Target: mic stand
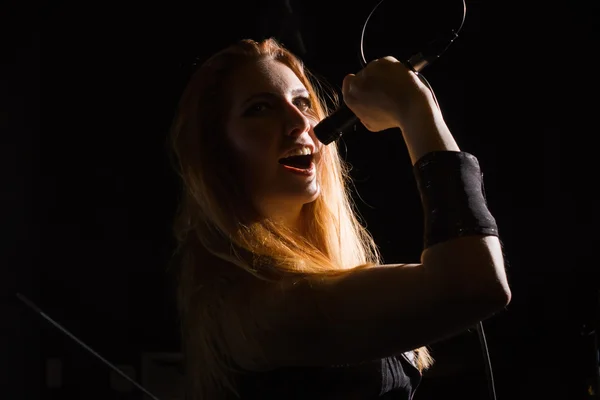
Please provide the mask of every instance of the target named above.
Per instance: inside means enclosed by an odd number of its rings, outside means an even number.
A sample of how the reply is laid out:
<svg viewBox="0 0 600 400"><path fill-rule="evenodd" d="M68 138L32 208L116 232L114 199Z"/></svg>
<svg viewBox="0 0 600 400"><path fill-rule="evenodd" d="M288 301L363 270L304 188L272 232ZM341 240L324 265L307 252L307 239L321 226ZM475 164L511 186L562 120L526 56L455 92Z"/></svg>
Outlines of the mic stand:
<svg viewBox="0 0 600 400"><path fill-rule="evenodd" d="M30 300L20 293L16 293L16 297L31 309L59 330L69 337L86 350L96 357L113 370L146 394L153 400L160 400L118 368L92 349L55 321L46 314Z"/></svg>

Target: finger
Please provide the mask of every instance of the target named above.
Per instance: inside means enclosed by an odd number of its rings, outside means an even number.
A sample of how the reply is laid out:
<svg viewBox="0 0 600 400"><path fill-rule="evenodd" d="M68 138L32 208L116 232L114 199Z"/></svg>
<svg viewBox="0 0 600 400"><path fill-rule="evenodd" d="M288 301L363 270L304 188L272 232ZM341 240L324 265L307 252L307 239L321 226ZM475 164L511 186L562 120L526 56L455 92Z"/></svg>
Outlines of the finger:
<svg viewBox="0 0 600 400"><path fill-rule="evenodd" d="M392 56L385 56L387 57L383 57L383 60L394 63L399 63L400 61L394 57Z"/></svg>

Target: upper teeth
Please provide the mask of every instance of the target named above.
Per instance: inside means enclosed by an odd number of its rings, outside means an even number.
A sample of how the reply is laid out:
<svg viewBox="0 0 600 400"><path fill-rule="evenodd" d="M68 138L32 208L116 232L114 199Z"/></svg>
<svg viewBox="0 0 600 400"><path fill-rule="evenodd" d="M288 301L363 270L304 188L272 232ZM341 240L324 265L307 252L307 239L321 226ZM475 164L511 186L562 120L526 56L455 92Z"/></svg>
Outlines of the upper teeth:
<svg viewBox="0 0 600 400"><path fill-rule="evenodd" d="M311 150L310 148L305 146L306 147L298 148L294 149L287 153L286 153L285 157L288 157L302 155L308 155L312 154Z"/></svg>

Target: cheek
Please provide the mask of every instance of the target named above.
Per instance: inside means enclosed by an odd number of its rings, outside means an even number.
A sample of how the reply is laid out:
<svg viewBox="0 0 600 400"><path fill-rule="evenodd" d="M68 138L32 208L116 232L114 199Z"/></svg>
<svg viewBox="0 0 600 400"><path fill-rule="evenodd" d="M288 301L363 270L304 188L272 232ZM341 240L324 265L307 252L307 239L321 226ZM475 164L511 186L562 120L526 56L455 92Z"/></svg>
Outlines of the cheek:
<svg viewBox="0 0 600 400"><path fill-rule="evenodd" d="M260 140L256 140L255 136L252 131L246 127L233 125L228 127L227 136L228 141L233 153L237 156L238 160L244 163L252 162L256 158L261 146Z"/></svg>
<svg viewBox="0 0 600 400"><path fill-rule="evenodd" d="M244 129L229 130L228 141L231 148L238 175L248 184L255 186L269 177L269 166L272 162L272 157L269 156L272 144L268 137L262 132L258 132L244 127Z"/></svg>
<svg viewBox="0 0 600 400"><path fill-rule="evenodd" d="M264 148L257 141L247 140L241 140L237 139L232 145L232 150L237 162L242 169L253 170L260 169L265 160Z"/></svg>
<svg viewBox="0 0 600 400"><path fill-rule="evenodd" d="M277 156L277 148L279 143L277 137L277 129L276 124L270 121L252 121L242 124L231 124L228 130L228 140L236 154L247 163L262 164L272 161L272 158Z"/></svg>

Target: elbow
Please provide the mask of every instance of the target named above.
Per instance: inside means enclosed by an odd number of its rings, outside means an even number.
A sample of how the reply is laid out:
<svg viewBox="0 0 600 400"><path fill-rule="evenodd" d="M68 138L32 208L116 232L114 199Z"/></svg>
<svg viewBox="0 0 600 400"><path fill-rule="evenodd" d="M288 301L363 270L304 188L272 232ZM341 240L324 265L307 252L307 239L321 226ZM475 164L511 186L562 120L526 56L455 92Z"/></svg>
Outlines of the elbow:
<svg viewBox="0 0 600 400"><path fill-rule="evenodd" d="M501 311L509 304L512 298L512 293L510 288L504 275L479 273L468 276L458 275L444 280L442 292L450 303L464 305L465 310L472 310L473 313L478 314L482 313L488 315Z"/></svg>
<svg viewBox="0 0 600 400"><path fill-rule="evenodd" d="M442 243L429 250L426 254L431 269L439 274L439 279L444 282L445 288L451 292L449 296L457 296L467 301L491 308L492 312L504 308L510 303L512 296L505 269L503 252L498 239L494 237L466 237L449 242Z"/></svg>
<svg viewBox="0 0 600 400"><path fill-rule="evenodd" d="M511 300L511 293L500 285L495 287L480 287L481 290L465 290L461 291L455 290L450 291L443 302L442 309L445 310L445 316L441 318L452 326L456 327L460 330L471 326L475 323L489 318L501 312L503 312Z"/></svg>
<svg viewBox="0 0 600 400"><path fill-rule="evenodd" d="M504 308L508 306L512 298L512 293L508 284L504 284L499 286L501 287L498 289L497 300L498 303L501 308Z"/></svg>
<svg viewBox="0 0 600 400"><path fill-rule="evenodd" d="M471 304L477 304L485 308L484 312L492 314L501 311L507 307L510 302L512 297L512 293L509 286L503 282L496 282L493 284L483 285L474 290L468 291Z"/></svg>
<svg viewBox="0 0 600 400"><path fill-rule="evenodd" d="M508 306L511 300L512 294L509 288L502 285L498 285L500 286L490 291L487 295L486 293L485 299L494 309L499 310L503 309Z"/></svg>
<svg viewBox="0 0 600 400"><path fill-rule="evenodd" d="M479 277L481 283L478 288L471 288L476 294L480 296L491 304L500 309L506 308L512 299L512 293L503 265L496 264L494 268L491 268L494 272L490 274L483 274Z"/></svg>

